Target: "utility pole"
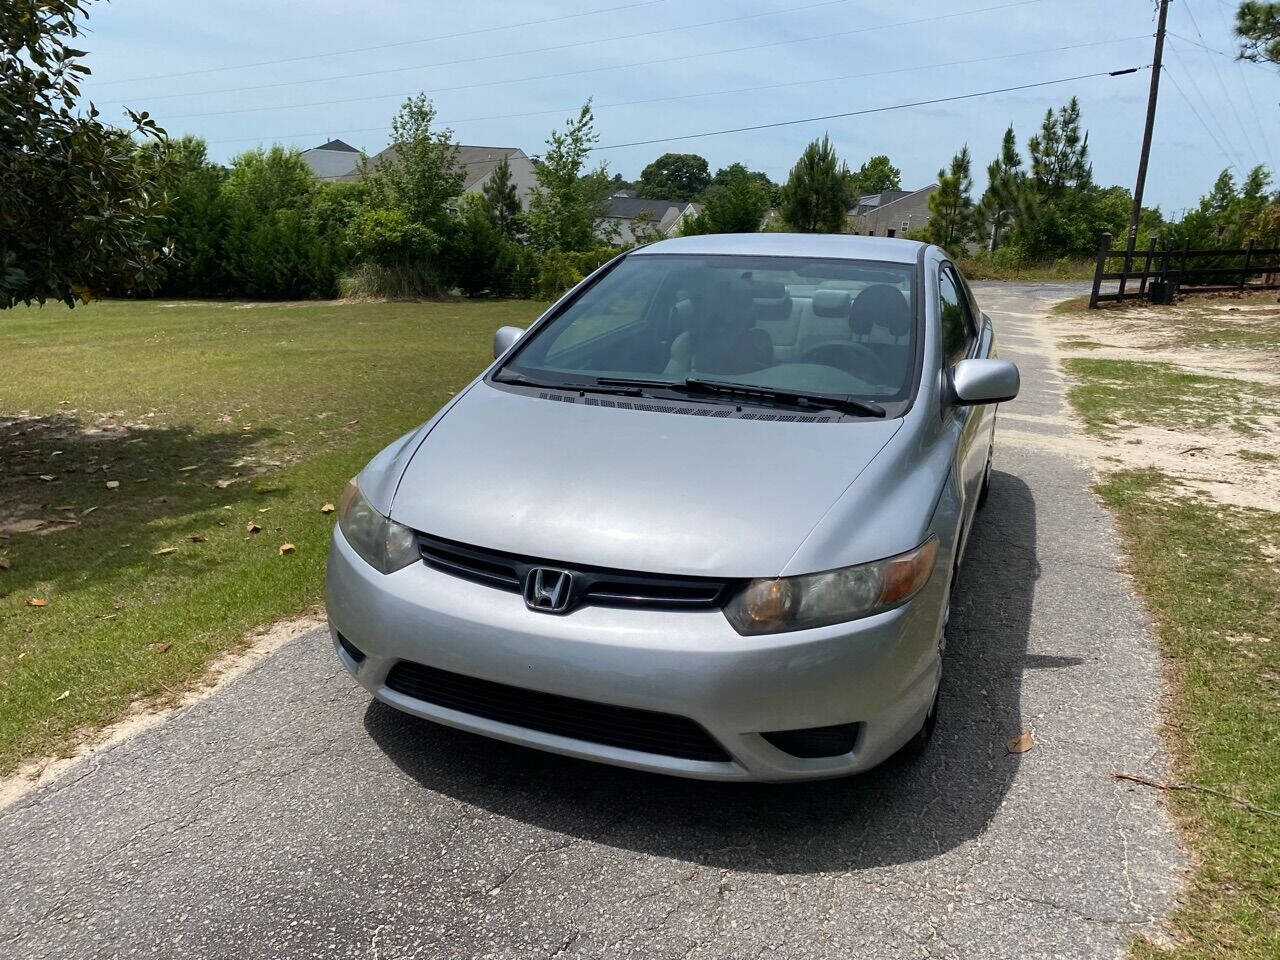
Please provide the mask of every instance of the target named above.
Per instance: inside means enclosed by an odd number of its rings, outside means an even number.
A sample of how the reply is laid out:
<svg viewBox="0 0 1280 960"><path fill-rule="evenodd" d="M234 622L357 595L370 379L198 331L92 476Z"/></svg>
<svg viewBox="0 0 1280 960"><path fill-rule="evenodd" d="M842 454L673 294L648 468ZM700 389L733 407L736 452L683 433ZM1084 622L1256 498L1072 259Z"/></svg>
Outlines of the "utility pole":
<svg viewBox="0 0 1280 960"><path fill-rule="evenodd" d="M1131 255L1135 249L1141 211L1156 111L1166 29L1167 14L1170 0L1159 0L1158 20L1151 74L1149 97L1144 134L1134 192L1126 250Z"/></svg>

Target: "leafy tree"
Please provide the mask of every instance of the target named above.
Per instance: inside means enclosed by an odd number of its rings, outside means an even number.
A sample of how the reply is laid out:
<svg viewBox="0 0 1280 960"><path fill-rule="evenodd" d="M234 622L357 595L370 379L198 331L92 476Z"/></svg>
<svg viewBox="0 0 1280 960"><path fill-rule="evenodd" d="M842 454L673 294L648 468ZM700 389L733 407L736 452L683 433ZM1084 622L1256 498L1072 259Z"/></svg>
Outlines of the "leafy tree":
<svg viewBox="0 0 1280 960"><path fill-rule="evenodd" d="M828 136L824 134L821 140L816 139L808 145L791 171L783 192L781 214L790 226L800 232L812 233L816 232L837 233L843 230L854 193L853 178L846 164L838 158Z"/></svg>
<svg viewBox="0 0 1280 960"><path fill-rule="evenodd" d="M720 182L708 187L702 212L686 220L682 228L683 235L714 233L741 233L758 231L762 220L770 205L768 190L741 164L734 164L723 172L725 177L716 176Z"/></svg>
<svg viewBox="0 0 1280 960"><path fill-rule="evenodd" d="M890 190L901 190L901 170L893 165L887 155L878 155L872 157L861 166L855 175L856 189L857 194L872 194Z"/></svg>
<svg viewBox="0 0 1280 960"><path fill-rule="evenodd" d="M88 17L88 0L6 0L0 7L0 308L55 299L73 305L76 298L110 286L147 289L160 279L160 254L152 228L163 200L156 167L140 158L132 133L149 140L163 140L165 135L146 112L125 111L129 130L103 125L96 107L81 108L79 83L90 70L82 61L86 53L70 45L83 30L78 19Z"/></svg>
<svg viewBox="0 0 1280 960"><path fill-rule="evenodd" d="M1219 175L1209 193L1202 197L1197 207L1186 214L1180 222L1170 226L1169 243L1175 247L1189 242L1191 246L1204 249L1217 247L1234 248L1242 246L1249 236L1254 235L1253 224L1276 199L1270 191L1271 175L1263 166L1257 166L1250 171L1242 184L1238 186L1230 170L1225 168Z"/></svg>
<svg viewBox="0 0 1280 960"><path fill-rule="evenodd" d="M929 197L928 204L931 215L923 233L928 241L934 243L954 254L959 254L974 235L975 227L975 215L972 197L971 157L967 145L953 157L948 168L940 170L938 176L938 189Z"/></svg>
<svg viewBox="0 0 1280 960"><path fill-rule="evenodd" d="M501 235L512 240L523 230L523 212L516 185L512 178L510 164L504 156L485 183L482 189L484 208L492 224Z"/></svg>
<svg viewBox="0 0 1280 960"><path fill-rule="evenodd" d="M140 150L145 162L153 165L168 197L161 216L152 221L150 232L153 245L170 248L171 254L163 263L163 278L157 286L161 292L178 295L225 296L232 292L223 264L228 220L227 204L221 194L227 171L208 160L206 143L198 137L185 136L180 139L143 144Z"/></svg>
<svg viewBox="0 0 1280 960"><path fill-rule="evenodd" d="M1240 4L1236 16L1235 32L1241 41L1239 57L1256 62L1280 63L1280 3L1246 0Z"/></svg>
<svg viewBox="0 0 1280 960"><path fill-rule="evenodd" d="M392 122L391 146L385 156L367 175L371 205L404 211L407 218L442 237L447 234L450 224L450 206L462 192L465 174L451 129L434 130L432 126L436 117L435 106L423 93L406 100Z"/></svg>
<svg viewBox="0 0 1280 960"><path fill-rule="evenodd" d="M295 298L332 295L336 289L336 267L330 246L320 235L310 213L320 186L297 149L275 146L269 150L255 149L241 154L234 159L221 192L229 220L224 249L225 267L238 292L262 298Z"/></svg>
<svg viewBox="0 0 1280 960"><path fill-rule="evenodd" d="M976 215L976 224L978 236L985 241L988 249L992 251L998 249L1004 233L1013 222L1023 195L1025 174L1022 169L1022 159L1017 148L1014 130L1011 125L1004 134L1000 153L987 167L988 186L977 206Z"/></svg>
<svg viewBox="0 0 1280 960"><path fill-rule="evenodd" d="M738 178L740 172L745 174L748 179L759 187L767 201L768 207L776 206L781 203L781 187L772 181L765 172L749 170L743 163L734 163L717 171L708 188L707 193L719 187L726 186Z"/></svg>
<svg viewBox="0 0 1280 960"><path fill-rule="evenodd" d="M695 154L665 153L643 169L636 188L638 197L686 202L693 200L700 196L710 184L711 177L706 159Z"/></svg>
<svg viewBox="0 0 1280 960"><path fill-rule="evenodd" d="M599 244L597 232L607 212L607 199L613 191L605 163L584 174L587 158L598 137L594 129L594 118L589 99L576 116L567 120L563 131L553 130L548 139L545 154L534 162L539 188L530 195L529 228L532 243L540 250L587 250Z"/></svg>

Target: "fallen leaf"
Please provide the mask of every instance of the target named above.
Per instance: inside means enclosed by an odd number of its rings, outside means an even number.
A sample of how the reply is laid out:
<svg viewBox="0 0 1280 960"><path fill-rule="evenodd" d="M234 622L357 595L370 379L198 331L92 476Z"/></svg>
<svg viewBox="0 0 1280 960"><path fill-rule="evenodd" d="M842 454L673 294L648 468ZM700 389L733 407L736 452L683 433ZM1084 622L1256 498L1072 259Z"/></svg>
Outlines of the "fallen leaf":
<svg viewBox="0 0 1280 960"><path fill-rule="evenodd" d="M63 505L55 506L54 509L64 511L73 511L76 507L72 504Z"/></svg>
<svg viewBox="0 0 1280 960"><path fill-rule="evenodd" d="M50 453L50 457L60 456L65 452L61 450L55 450Z"/></svg>
<svg viewBox="0 0 1280 960"><path fill-rule="evenodd" d="M319 510L324 514L329 514L334 512L336 508L333 503L325 503Z"/></svg>
<svg viewBox="0 0 1280 960"><path fill-rule="evenodd" d="M47 600L39 597L30 597L27 601L27 605L33 607L43 607L47 606Z"/></svg>
<svg viewBox="0 0 1280 960"><path fill-rule="evenodd" d="M271 508L269 507L259 508L258 513L264 513L268 512Z"/></svg>
<svg viewBox="0 0 1280 960"><path fill-rule="evenodd" d="M359 419L358 419L347 422L347 425L356 425L360 422Z"/></svg>
<svg viewBox="0 0 1280 960"><path fill-rule="evenodd" d="M159 556L171 554L177 552L178 547L166 547L155 551L153 551L153 555Z"/></svg>
<svg viewBox="0 0 1280 960"><path fill-rule="evenodd" d="M179 472L187 472L195 470L199 468L199 463L194 465L190 465L179 468Z"/></svg>
<svg viewBox="0 0 1280 960"><path fill-rule="evenodd" d="M196 534L186 536L185 540L196 543L207 542L207 536Z"/></svg>
<svg viewBox="0 0 1280 960"><path fill-rule="evenodd" d="M1007 742L1007 752L1011 754L1020 754L1028 751L1034 746L1036 742L1032 731L1024 731L1021 735Z"/></svg>
<svg viewBox="0 0 1280 960"><path fill-rule="evenodd" d="M107 489L116 489L120 487L120 482L116 480L110 480L106 481L105 485Z"/></svg>
<svg viewBox="0 0 1280 960"><path fill-rule="evenodd" d="M55 475L46 474L42 474L39 478L45 482L50 482L56 479Z"/></svg>
<svg viewBox="0 0 1280 960"><path fill-rule="evenodd" d="M95 505L89 507L80 513L81 517L85 516L97 510L99 506Z"/></svg>
<svg viewBox="0 0 1280 960"><path fill-rule="evenodd" d="M7 558L0 557L0 570L7 570L11 569L10 562Z"/></svg>
<svg viewBox="0 0 1280 960"><path fill-rule="evenodd" d="M295 545L291 543L283 543L278 549L278 553L281 555L289 554L295 551Z"/></svg>
<svg viewBox="0 0 1280 960"><path fill-rule="evenodd" d="M152 646L152 652L158 654L162 654L166 652L171 648L172 644L171 642L165 642L160 644Z"/></svg>
<svg viewBox="0 0 1280 960"><path fill-rule="evenodd" d="M59 702L69 697L70 693L69 689L62 692L62 693L53 699L53 702Z"/></svg>
<svg viewBox="0 0 1280 960"><path fill-rule="evenodd" d="M262 528L256 523L251 521L247 523L245 528L247 532L253 534L261 531Z"/></svg>

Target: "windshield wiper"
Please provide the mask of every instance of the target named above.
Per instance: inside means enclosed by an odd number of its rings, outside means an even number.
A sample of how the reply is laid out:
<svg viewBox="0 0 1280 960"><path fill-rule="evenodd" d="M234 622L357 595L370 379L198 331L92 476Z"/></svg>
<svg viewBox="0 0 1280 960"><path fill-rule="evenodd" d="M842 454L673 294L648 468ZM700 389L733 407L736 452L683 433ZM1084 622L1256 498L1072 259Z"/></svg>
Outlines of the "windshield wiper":
<svg viewBox="0 0 1280 960"><path fill-rule="evenodd" d="M708 393L722 395L736 395L755 400L821 409L829 409L882 418L888 414L880 404L851 397L816 394L728 381L687 378L682 381L601 377L596 382L602 386L660 388L685 393Z"/></svg>
<svg viewBox="0 0 1280 960"><path fill-rule="evenodd" d="M569 392L590 393L599 393L630 396L644 396L640 385L621 384L617 385L603 384L598 382L588 383L548 382L537 380L516 372L500 372L492 378L498 383L521 386L561 390Z"/></svg>

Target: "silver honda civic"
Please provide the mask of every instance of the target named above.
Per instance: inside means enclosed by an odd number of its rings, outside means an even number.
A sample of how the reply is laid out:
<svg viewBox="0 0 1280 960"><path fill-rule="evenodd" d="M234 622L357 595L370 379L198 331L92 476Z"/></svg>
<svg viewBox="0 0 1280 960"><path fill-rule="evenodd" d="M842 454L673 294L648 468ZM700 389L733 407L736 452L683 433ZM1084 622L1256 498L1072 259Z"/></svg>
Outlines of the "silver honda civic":
<svg viewBox="0 0 1280 960"><path fill-rule="evenodd" d="M587 277L526 330L504 326L494 337L495 362L424 425L377 454L344 491L328 560L327 605L336 654L378 700L418 717L525 746L646 770L706 779L779 780L831 777L862 771L901 751L923 750L935 724L950 593L971 524L988 485L996 405L1018 394L1019 370L995 356L992 325L953 263L938 247L896 239L835 235L752 234L676 238L629 251Z"/></svg>

